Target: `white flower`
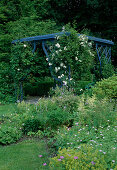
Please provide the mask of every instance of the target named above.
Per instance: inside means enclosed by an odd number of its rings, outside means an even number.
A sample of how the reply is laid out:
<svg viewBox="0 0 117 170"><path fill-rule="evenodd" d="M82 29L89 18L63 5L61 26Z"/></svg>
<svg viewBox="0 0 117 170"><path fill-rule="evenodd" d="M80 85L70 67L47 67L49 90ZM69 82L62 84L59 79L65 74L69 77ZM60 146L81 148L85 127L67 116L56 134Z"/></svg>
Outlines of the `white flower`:
<svg viewBox="0 0 117 170"><path fill-rule="evenodd" d="M58 69L56 66L55 68L56 74L58 70Z"/></svg>
<svg viewBox="0 0 117 170"><path fill-rule="evenodd" d="M60 52L62 52L61 48L59 51Z"/></svg>
<svg viewBox="0 0 117 170"><path fill-rule="evenodd" d="M70 82L72 79L73 78L70 78Z"/></svg>
<svg viewBox="0 0 117 170"><path fill-rule="evenodd" d="M78 59L78 57L75 57L76 62Z"/></svg>
<svg viewBox="0 0 117 170"><path fill-rule="evenodd" d="M65 75L63 74L60 76L63 77Z"/></svg>
<svg viewBox="0 0 117 170"><path fill-rule="evenodd" d="M59 65L62 67L65 65L62 63Z"/></svg>
<svg viewBox="0 0 117 170"><path fill-rule="evenodd" d="M55 46L59 48L60 48L60 44L58 42Z"/></svg>
<svg viewBox="0 0 117 170"><path fill-rule="evenodd" d="M62 82L64 83L62 84L67 85L67 82L65 81Z"/></svg>
<svg viewBox="0 0 117 170"><path fill-rule="evenodd" d="M115 163L115 160L112 160L113 163Z"/></svg>
<svg viewBox="0 0 117 170"><path fill-rule="evenodd" d="M58 70L60 70L60 67L58 67Z"/></svg>
<svg viewBox="0 0 117 170"><path fill-rule="evenodd" d="M58 76L58 78L61 78L61 76Z"/></svg>
<svg viewBox="0 0 117 170"><path fill-rule="evenodd" d="M45 59L48 61L48 58Z"/></svg>
<svg viewBox="0 0 117 170"><path fill-rule="evenodd" d="M82 62L82 60L79 60L79 62Z"/></svg>
<svg viewBox="0 0 117 170"><path fill-rule="evenodd" d="M20 71L19 67L17 70Z"/></svg>
<svg viewBox="0 0 117 170"><path fill-rule="evenodd" d="M65 45L64 50L68 50L67 49Z"/></svg>
<svg viewBox="0 0 117 170"><path fill-rule="evenodd" d="M83 91L83 89L80 89L80 91Z"/></svg>
<svg viewBox="0 0 117 170"><path fill-rule="evenodd" d="M65 64L63 67L66 68Z"/></svg>
<svg viewBox="0 0 117 170"><path fill-rule="evenodd" d="M53 65L51 64L53 63L49 63L49 66Z"/></svg>
<svg viewBox="0 0 117 170"><path fill-rule="evenodd" d="M60 53L58 52L60 51L56 51L56 54Z"/></svg>
<svg viewBox="0 0 117 170"><path fill-rule="evenodd" d="M24 48L25 47L28 45L24 44Z"/></svg>
<svg viewBox="0 0 117 170"><path fill-rule="evenodd" d="M92 45L91 41L90 43L87 44L91 47Z"/></svg>
<svg viewBox="0 0 117 170"><path fill-rule="evenodd" d="M62 29L62 31L65 31L65 26L63 26Z"/></svg>
<svg viewBox="0 0 117 170"><path fill-rule="evenodd" d="M84 42L79 43L82 45L84 45Z"/></svg>

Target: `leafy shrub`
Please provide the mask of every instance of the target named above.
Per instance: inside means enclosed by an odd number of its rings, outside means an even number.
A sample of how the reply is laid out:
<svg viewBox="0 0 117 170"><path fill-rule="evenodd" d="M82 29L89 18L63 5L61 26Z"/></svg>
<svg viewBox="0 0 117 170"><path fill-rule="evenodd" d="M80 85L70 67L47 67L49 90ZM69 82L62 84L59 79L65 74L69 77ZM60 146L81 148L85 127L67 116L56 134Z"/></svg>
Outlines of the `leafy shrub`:
<svg viewBox="0 0 117 170"><path fill-rule="evenodd" d="M53 100L55 101L56 105L57 105L64 110L68 112L70 113L68 114L71 114L75 111L78 106L78 98L79 100L78 96L75 96L73 91L74 90L69 88L69 90L67 87L63 86L64 87L59 88L61 87L56 87L56 89L54 89L54 95Z"/></svg>
<svg viewBox="0 0 117 170"><path fill-rule="evenodd" d="M39 130L36 132L31 132L31 131L26 134L31 137L36 137L43 138L44 135L43 131Z"/></svg>
<svg viewBox="0 0 117 170"><path fill-rule="evenodd" d="M113 100L111 102L106 99L98 100L99 99L95 96L94 95L91 97L83 95L81 96L79 96L78 105L78 106L75 112L74 111L75 116L74 116L76 121L80 122L82 125L86 125L87 124L91 127L93 126L98 128L101 125L106 126L107 124L107 120L110 120L111 124L114 122L115 122L116 115L116 111L117 107L116 108L115 104Z"/></svg>
<svg viewBox="0 0 117 170"><path fill-rule="evenodd" d="M115 100L117 97L117 77L115 74L114 76L107 78L109 79L104 79L96 83L96 84L93 89L93 94L94 94L99 98L104 98L105 96L110 99L114 98Z"/></svg>
<svg viewBox="0 0 117 170"><path fill-rule="evenodd" d="M22 130L24 134L26 134L31 131L33 132L37 132L41 127L40 124L40 120L35 118L30 119L32 118L30 118L24 121L23 129Z"/></svg>
<svg viewBox="0 0 117 170"><path fill-rule="evenodd" d="M29 94L27 95L42 96L48 96L48 91L49 93L50 88L54 86L54 81L53 79L48 77L47 79L47 76L45 80L45 78L43 79L36 80L38 79L35 80L33 77L33 82L28 82L24 84L24 87L25 95Z"/></svg>
<svg viewBox="0 0 117 170"><path fill-rule="evenodd" d="M84 169L82 170L97 169L104 169L106 170L108 167L107 163L106 163L104 155L101 155L99 151L97 150L94 151L91 146L85 145L81 145L81 148L76 150L77 149L73 149L69 148L67 149L65 148L61 150L60 148L58 154L56 157L52 158L51 157L50 166L53 169L57 169L57 168L69 170L71 169L78 170ZM111 168L113 168L112 166Z"/></svg>
<svg viewBox="0 0 117 170"><path fill-rule="evenodd" d="M47 128L49 125L50 127L55 129L59 126L64 125L62 124L68 123L69 119L69 117L68 112L64 111L60 108L58 108L60 107L56 108L53 110L47 113L47 126L46 124Z"/></svg>
<svg viewBox="0 0 117 170"><path fill-rule="evenodd" d="M7 123L7 124L2 125L0 129L0 143L3 144L8 144L16 142L17 140L21 138L22 134L22 131L16 127L12 126L11 125Z"/></svg>

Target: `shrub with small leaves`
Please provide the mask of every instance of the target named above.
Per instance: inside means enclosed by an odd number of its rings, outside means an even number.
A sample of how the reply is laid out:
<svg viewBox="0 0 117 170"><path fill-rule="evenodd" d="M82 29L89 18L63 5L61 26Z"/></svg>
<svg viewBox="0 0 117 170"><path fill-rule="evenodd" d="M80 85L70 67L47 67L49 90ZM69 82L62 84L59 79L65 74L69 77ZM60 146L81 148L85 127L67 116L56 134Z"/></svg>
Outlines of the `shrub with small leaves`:
<svg viewBox="0 0 117 170"><path fill-rule="evenodd" d="M104 98L105 96L110 99L115 98L113 99L117 99L117 75L112 75L114 76L107 78L109 79L104 79L96 83L96 84L92 90L93 90L93 94L94 94L99 98Z"/></svg>
<svg viewBox="0 0 117 170"><path fill-rule="evenodd" d="M60 148L57 155L57 156L53 158L51 158L50 165L51 168L54 169L61 168L59 169L73 170L71 169L77 170L81 170L98 169L102 169L106 170L108 167L107 163L106 163L104 155L101 155L99 151L97 150L94 151L91 146L86 145L82 145L80 149L73 149L69 148L67 149L65 148L61 150ZM113 168L112 166L111 168Z"/></svg>

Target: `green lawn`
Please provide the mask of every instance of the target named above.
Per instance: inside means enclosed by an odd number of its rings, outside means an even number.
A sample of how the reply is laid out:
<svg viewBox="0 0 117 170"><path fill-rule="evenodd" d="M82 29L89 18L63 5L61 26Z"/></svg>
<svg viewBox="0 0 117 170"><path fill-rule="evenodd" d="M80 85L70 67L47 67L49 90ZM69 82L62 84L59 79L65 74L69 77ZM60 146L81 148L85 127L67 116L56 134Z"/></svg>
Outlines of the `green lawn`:
<svg viewBox="0 0 117 170"><path fill-rule="evenodd" d="M49 156L46 150L46 145L44 141L38 141L35 139L31 139L29 140L25 140L19 143L10 145L8 146L0 146L0 170L44 170L49 169L48 163L49 165L49 160L48 156ZM48 164L45 166L43 166L43 162L44 163ZM42 157L39 157L39 155L42 155Z"/></svg>

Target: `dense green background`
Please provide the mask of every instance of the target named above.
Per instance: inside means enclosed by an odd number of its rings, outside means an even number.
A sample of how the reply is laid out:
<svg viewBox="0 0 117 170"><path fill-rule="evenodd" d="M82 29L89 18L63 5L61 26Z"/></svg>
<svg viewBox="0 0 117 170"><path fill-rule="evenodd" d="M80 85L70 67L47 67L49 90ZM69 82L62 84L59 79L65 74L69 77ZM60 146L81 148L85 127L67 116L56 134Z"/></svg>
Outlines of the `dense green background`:
<svg viewBox="0 0 117 170"><path fill-rule="evenodd" d="M73 26L75 25L77 31L79 32L85 29L90 29L91 35L107 39L114 41L115 45L113 46L112 53L112 62L116 67L117 60L117 56L116 52L117 46L116 47L117 27L117 11L116 0L71 0L32 0L11 0L7 1L3 0L0 3L0 97L5 98L6 94L12 94L13 88L13 82L12 75L10 71L10 61L12 56L11 53L11 41L14 39L45 34L57 32L62 30L62 26L69 23ZM47 77L49 73L46 68ZM45 69L41 67L42 72ZM41 59L42 57L40 54L39 58Z"/></svg>

